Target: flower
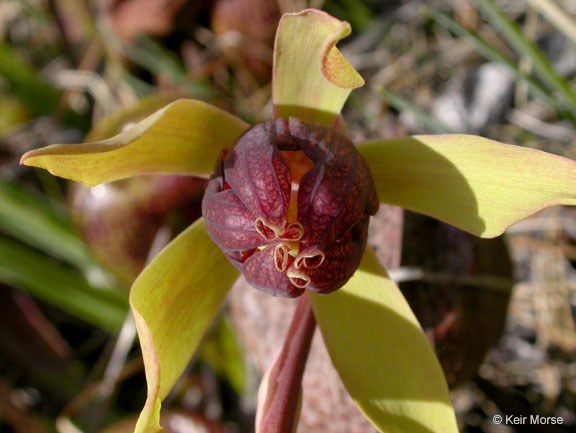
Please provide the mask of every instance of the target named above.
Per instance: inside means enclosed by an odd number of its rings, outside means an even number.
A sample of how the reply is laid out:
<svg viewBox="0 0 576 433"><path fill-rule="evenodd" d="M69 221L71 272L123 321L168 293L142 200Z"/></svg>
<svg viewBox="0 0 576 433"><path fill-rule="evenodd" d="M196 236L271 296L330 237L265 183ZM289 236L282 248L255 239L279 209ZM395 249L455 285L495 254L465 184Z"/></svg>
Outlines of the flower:
<svg viewBox="0 0 576 433"><path fill-rule="evenodd" d="M366 245L369 216L375 214L379 205L372 179L366 162L346 136L326 127L307 123L293 117L258 124L246 131L224 158L219 159L203 200L203 214L210 236L251 285L277 296L298 297L307 289L319 293L329 293L343 286L358 268Z"/></svg>
<svg viewBox="0 0 576 433"><path fill-rule="evenodd" d="M378 199L432 216L479 236L492 237L501 234L509 225L551 205L576 204L576 163L554 155L468 135L412 136L407 138L359 143L355 149L366 159ZM335 368L353 399L377 428L388 431L410 431L457 432L457 428L444 378L434 354L404 298L368 248L356 273L338 290L328 295L310 294L313 310ZM187 228L150 263L133 284L130 299L143 351L148 387L147 401L137 425L136 432L159 432L160 401L167 395L191 357L239 273L209 237L207 229L219 217L210 215ZM116 137L104 141L75 145L56 145L24 154L23 164L45 168L56 175L94 185L136 175L156 173L209 176L221 152L235 152L234 143L247 131L247 123L201 101L178 100ZM351 90L364 82L334 45L350 33L350 26L323 12L311 9L282 17L275 44L273 95L275 122L265 124L293 131L329 129L344 131L340 111ZM227 162L219 162L208 194L226 192ZM258 224L261 231L278 228L277 221L250 211L249 223ZM360 220L372 211L370 188L361 188ZM221 245L232 240L212 228L212 235ZM266 252L290 260L277 244ZM273 241L285 234L285 224L279 232L270 235ZM237 198L240 186L229 185ZM226 255L235 249L224 246ZM258 153L243 158L260 158ZM239 183L247 177L239 174ZM359 242L363 236L352 236Z"/></svg>

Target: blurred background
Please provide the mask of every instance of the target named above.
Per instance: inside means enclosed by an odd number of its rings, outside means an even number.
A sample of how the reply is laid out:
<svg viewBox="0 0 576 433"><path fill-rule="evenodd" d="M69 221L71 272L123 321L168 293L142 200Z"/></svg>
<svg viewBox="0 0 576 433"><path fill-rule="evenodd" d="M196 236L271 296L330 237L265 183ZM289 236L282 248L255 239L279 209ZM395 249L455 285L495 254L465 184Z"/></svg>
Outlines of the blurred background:
<svg viewBox="0 0 576 433"><path fill-rule="evenodd" d="M469 133L576 158L576 3L572 0L103 0L1 0L0 5L0 433L130 433L146 396L143 366L127 301L129 286L141 268L176 234L199 216L204 180L189 177L145 176L90 189L17 164L23 152L55 143L71 143L110 137L174 99L185 97L206 100L253 123L271 118L270 87L274 33L281 14L309 7L321 8L352 25L353 33L339 47L367 81L366 86L352 93L344 113L353 141L421 133ZM556 207L517 224L498 240L480 240L430 219L383 205L371 226L370 243L406 295L436 351L448 379L462 432L574 432L576 428L576 209ZM293 303L265 297L239 282L203 347L165 403L162 420L167 432L253 432L256 390L261 372L281 343ZM305 400L299 432L369 432L369 427L347 398L331 368L318 334L304 383ZM496 414L562 416L563 425L497 425L492 420Z"/></svg>

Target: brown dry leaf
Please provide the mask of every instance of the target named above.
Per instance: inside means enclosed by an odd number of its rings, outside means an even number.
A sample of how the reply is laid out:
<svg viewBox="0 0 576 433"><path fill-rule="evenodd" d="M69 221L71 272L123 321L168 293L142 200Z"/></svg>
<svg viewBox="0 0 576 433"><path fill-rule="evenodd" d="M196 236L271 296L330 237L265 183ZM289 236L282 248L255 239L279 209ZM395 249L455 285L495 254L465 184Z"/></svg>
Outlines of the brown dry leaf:
<svg viewBox="0 0 576 433"><path fill-rule="evenodd" d="M188 0L114 0L109 7L110 14L118 35L126 41L130 41L143 34L153 36L163 36L169 33L172 29L174 25L174 19L176 15L182 8Z"/></svg>
<svg viewBox="0 0 576 433"><path fill-rule="evenodd" d="M273 44L277 26L280 18L280 10L276 1L266 0L216 0L212 12L212 28L225 55L232 64L237 68L248 70L256 80L269 81L271 77Z"/></svg>

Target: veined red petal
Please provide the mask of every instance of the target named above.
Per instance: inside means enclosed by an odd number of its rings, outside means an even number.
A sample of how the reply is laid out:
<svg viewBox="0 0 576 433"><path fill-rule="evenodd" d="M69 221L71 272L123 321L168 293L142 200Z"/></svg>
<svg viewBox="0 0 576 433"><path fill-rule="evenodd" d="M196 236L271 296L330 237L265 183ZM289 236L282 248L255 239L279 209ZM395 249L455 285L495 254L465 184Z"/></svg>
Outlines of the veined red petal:
<svg viewBox="0 0 576 433"><path fill-rule="evenodd" d="M278 296L291 298L300 296L304 292L304 288L296 287L290 280L285 272L279 270L276 264L277 254L277 249L272 246L256 252L244 262L242 270L245 278L252 286L258 289L269 293L274 296ZM288 255L286 258L291 263L294 259Z"/></svg>

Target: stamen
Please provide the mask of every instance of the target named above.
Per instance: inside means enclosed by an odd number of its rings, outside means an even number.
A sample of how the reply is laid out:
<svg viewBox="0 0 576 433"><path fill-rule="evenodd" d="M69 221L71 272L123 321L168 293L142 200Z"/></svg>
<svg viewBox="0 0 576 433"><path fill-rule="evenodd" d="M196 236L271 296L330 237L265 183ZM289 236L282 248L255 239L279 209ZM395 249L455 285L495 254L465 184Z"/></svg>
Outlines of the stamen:
<svg viewBox="0 0 576 433"><path fill-rule="evenodd" d="M288 224L281 237L281 238L294 241L298 241L299 240L303 237L304 231L302 224L301 224L297 222Z"/></svg>
<svg viewBox="0 0 576 433"><path fill-rule="evenodd" d="M317 268L323 264L325 258L325 254L322 252L320 252L315 255L307 257L304 257L304 266L309 269L313 269Z"/></svg>
<svg viewBox="0 0 576 433"><path fill-rule="evenodd" d="M278 238L279 234L278 228L266 222L261 218L257 218L254 224L256 229L261 236L268 241L272 241Z"/></svg>
<svg viewBox="0 0 576 433"><path fill-rule="evenodd" d="M287 275L289 279L292 283L293 285L299 288L305 288L310 284L311 280L305 273L291 269L287 273Z"/></svg>
<svg viewBox="0 0 576 433"><path fill-rule="evenodd" d="M296 269L300 269L302 267L310 269L315 269L322 265L325 259L325 255L322 251L315 252L306 254L306 253L299 256L295 261L294 266Z"/></svg>
<svg viewBox="0 0 576 433"><path fill-rule="evenodd" d="M274 262L276 269L280 272L285 272L288 267L289 249L287 245L283 244L280 244L275 247L274 256Z"/></svg>

